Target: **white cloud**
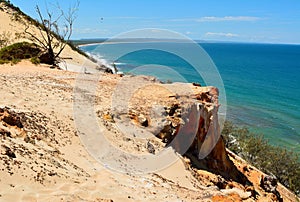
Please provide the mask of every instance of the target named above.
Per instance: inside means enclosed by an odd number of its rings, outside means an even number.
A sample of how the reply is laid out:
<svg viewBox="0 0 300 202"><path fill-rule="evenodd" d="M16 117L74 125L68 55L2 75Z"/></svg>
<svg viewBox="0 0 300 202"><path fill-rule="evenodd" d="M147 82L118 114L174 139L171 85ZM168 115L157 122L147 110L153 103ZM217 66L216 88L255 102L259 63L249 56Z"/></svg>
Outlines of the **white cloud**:
<svg viewBox="0 0 300 202"><path fill-rule="evenodd" d="M215 36L228 37L238 37L239 35L238 34L230 33L216 32L218 33L214 32L208 32L204 34L206 35L204 36L211 37Z"/></svg>
<svg viewBox="0 0 300 202"><path fill-rule="evenodd" d="M218 17L212 16L208 16L206 17L202 17L196 20L198 22L214 22L231 21L256 21L262 19L258 17L248 16L230 16Z"/></svg>
<svg viewBox="0 0 300 202"><path fill-rule="evenodd" d="M186 18L176 19L172 19L169 21L181 22L188 21L205 22L216 22L233 21L237 21L235 22L242 21L246 21L251 22L260 20L263 18L252 16L226 16L222 17L210 16L204 16L206 17L194 18Z"/></svg>

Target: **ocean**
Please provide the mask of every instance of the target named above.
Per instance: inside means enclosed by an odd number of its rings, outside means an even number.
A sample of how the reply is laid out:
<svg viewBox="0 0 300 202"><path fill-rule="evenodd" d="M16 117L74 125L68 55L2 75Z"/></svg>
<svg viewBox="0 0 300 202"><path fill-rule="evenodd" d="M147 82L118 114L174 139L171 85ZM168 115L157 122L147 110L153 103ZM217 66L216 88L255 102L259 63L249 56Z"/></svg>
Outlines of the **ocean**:
<svg viewBox="0 0 300 202"><path fill-rule="evenodd" d="M251 131L262 135L269 140L271 144L288 148L300 154L300 45L264 44L236 43L198 43L205 50L212 60L217 68L223 81L226 92L227 102L227 119L241 126L247 126ZM166 82L196 82L206 86L204 79L199 76L191 64L183 59L173 54L161 50L147 49L141 49L146 44L140 43L123 43L113 43L102 45L97 45L81 46L82 50L99 58L103 63L110 64L114 62L119 70L125 73L153 75ZM116 59L114 51L129 47L134 47L138 50L121 56ZM186 44L182 43L175 43L152 42L155 43L160 43L160 46L171 47L178 50L183 49ZM147 68L140 68L142 66Z"/></svg>

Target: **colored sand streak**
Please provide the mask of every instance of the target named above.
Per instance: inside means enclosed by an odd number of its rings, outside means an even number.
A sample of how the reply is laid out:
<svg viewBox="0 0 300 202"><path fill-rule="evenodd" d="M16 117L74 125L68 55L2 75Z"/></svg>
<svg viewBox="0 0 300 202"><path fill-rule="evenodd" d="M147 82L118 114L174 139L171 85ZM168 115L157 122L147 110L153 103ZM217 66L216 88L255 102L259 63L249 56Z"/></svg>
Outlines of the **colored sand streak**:
<svg viewBox="0 0 300 202"><path fill-rule="evenodd" d="M227 102L228 106L227 119L231 120L238 124L249 126L252 131L264 134L265 137L269 139L271 143L288 147L300 153L300 59L300 46L294 45L252 44L222 43L201 43L200 45L204 48L213 60L217 67L224 82L227 96ZM144 74L156 76L162 80L196 82L204 84L202 79L193 68L192 66L182 59L172 54L156 50L143 50L141 51L133 52L123 56L116 61L120 70L124 72L131 72L135 74ZM117 46L117 48L122 48L122 46L136 46L143 47L142 43L125 43L121 44L115 44L105 45L105 48L96 48L98 45L81 47L83 50L94 54L98 54L110 62L111 56L109 46ZM140 66L150 64L163 65L171 68L185 78L183 79L174 73L170 74L166 74L166 69L161 69L164 67L140 68ZM166 46L176 46L180 49L184 44L180 43L165 43Z"/></svg>

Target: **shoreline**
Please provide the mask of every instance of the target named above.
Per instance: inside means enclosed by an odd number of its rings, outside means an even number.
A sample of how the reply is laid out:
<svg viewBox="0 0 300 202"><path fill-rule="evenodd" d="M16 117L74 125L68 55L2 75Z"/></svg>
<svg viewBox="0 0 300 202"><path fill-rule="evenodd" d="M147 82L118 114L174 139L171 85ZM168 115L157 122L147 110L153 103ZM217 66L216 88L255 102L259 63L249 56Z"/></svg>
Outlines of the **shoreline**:
<svg viewBox="0 0 300 202"><path fill-rule="evenodd" d="M79 47L77 48L89 46L102 44L102 42L98 42L100 43L94 43L82 44L76 45Z"/></svg>

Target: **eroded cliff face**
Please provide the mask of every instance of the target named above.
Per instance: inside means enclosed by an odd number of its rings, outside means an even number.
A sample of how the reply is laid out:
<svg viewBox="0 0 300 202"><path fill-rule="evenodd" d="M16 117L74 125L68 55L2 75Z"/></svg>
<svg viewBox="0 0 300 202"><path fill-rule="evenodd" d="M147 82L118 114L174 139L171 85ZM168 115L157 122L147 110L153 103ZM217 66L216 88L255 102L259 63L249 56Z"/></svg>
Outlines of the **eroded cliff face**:
<svg viewBox="0 0 300 202"><path fill-rule="evenodd" d="M243 201L250 198L255 199L278 201L282 200L280 194L267 193L261 189L260 184L252 175L258 175L257 170L248 165L236 166L236 156L232 153L228 153L223 138L220 134L220 127L218 117L219 104L218 99L219 94L217 88L213 87L203 87L192 84L175 84L168 85L167 89L173 89L172 93L165 90L164 96L154 96L162 87L158 84L148 86L147 89L141 89L135 95L129 112L131 120L145 130L151 132L163 142L165 147L171 147L178 153L187 157L187 165L197 179L207 186L211 183L225 192L227 196L214 197L214 201L233 200ZM149 111L154 110L146 104L155 102L163 106L158 116L155 116ZM154 143L152 148L149 152L155 154L155 150L159 150ZM181 89L178 93L174 93L175 89ZM151 96L147 96L147 92L151 92ZM261 173L257 178L265 175ZM184 92L184 89L191 89Z"/></svg>
<svg viewBox="0 0 300 202"><path fill-rule="evenodd" d="M220 135L220 128L218 118L218 110L219 106L218 97L218 89L214 87L202 87L197 85L176 83L167 85L157 84L149 85L145 88L140 89L133 97L131 105L128 114L132 121L143 129L151 132L162 140L166 145L174 148L174 150L181 154L189 153L199 160L206 168L221 172L231 172L233 168L233 164L228 157L222 137ZM156 103L161 107L160 112L153 115L153 107L150 103ZM164 96L159 95L161 91L165 91Z"/></svg>

